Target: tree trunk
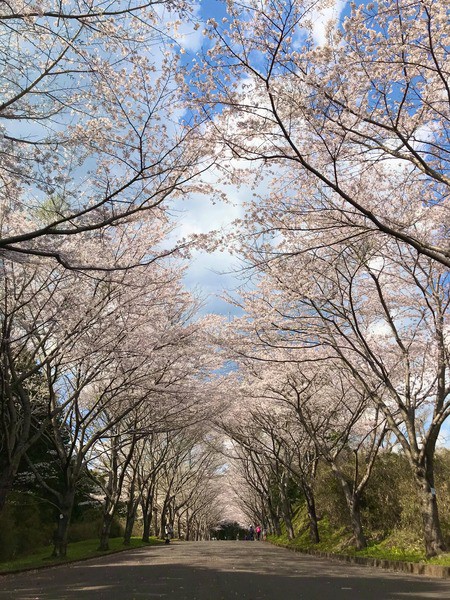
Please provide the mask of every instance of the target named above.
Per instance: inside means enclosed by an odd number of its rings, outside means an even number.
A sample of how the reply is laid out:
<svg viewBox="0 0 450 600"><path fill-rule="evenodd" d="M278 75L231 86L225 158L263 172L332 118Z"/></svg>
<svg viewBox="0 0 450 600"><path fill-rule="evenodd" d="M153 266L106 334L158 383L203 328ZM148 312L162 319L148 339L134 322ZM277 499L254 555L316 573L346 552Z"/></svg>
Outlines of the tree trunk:
<svg viewBox="0 0 450 600"><path fill-rule="evenodd" d="M367 541L364 532L361 519L360 504L360 500L357 496L352 499L349 507L350 511L351 524L353 533L355 538L355 544L358 551L367 547Z"/></svg>
<svg viewBox="0 0 450 600"><path fill-rule="evenodd" d="M141 504L143 520L143 531L142 540L148 543L149 541L151 528L153 508L153 491L149 491L146 495L141 496Z"/></svg>
<svg viewBox="0 0 450 600"><path fill-rule="evenodd" d="M270 512L270 522L271 520L273 534L276 536L280 536L282 532L281 533L281 528L279 516L275 513L271 511Z"/></svg>
<svg viewBox="0 0 450 600"><path fill-rule="evenodd" d="M134 484L130 491L130 497L127 503L127 512L125 529L124 536L124 545L129 545L130 543L133 530L136 518L138 508L141 498L142 497L138 494L136 498L134 491Z"/></svg>
<svg viewBox="0 0 450 600"><path fill-rule="evenodd" d="M415 477L418 488L418 492L421 505L421 510L423 526L423 533L425 546L426 556L431 557L446 551L446 545L441 531L436 494L434 486L434 478L432 468L428 469L428 474L426 474L424 469L420 468L415 471Z"/></svg>
<svg viewBox="0 0 450 600"><path fill-rule="evenodd" d="M164 540L165 536L166 515L164 511L161 511L159 526L159 537Z"/></svg>
<svg viewBox="0 0 450 600"><path fill-rule="evenodd" d="M315 544L319 543L320 539L318 527L318 522L316 510L314 494L311 490L305 491L305 496L307 505L307 509L309 521L309 525L310 541Z"/></svg>
<svg viewBox="0 0 450 600"><path fill-rule="evenodd" d="M362 525L360 507L360 499L358 495L353 494L347 481L340 479L343 488L346 501L349 512L350 522L355 541L355 545L358 551L367 547L367 542Z"/></svg>
<svg viewBox="0 0 450 600"><path fill-rule="evenodd" d="M143 531L142 540L148 543L149 541L151 529L152 520L153 506L152 502L147 501L141 503L142 510L143 524Z"/></svg>
<svg viewBox="0 0 450 600"><path fill-rule="evenodd" d="M267 504L268 520L271 525L270 529L272 534L276 536L281 536L281 529L280 520L271 498L270 499L270 495L267 499Z"/></svg>
<svg viewBox="0 0 450 600"><path fill-rule="evenodd" d="M190 541L191 537L191 519L189 515L189 510L186 510L185 525L185 537L186 541Z"/></svg>
<svg viewBox="0 0 450 600"><path fill-rule="evenodd" d="M74 502L75 490L71 490L62 497L60 504L57 526L54 535L54 547L52 556L57 557L66 557L67 553L68 535L73 506Z"/></svg>
<svg viewBox="0 0 450 600"><path fill-rule="evenodd" d="M136 518L137 511L137 507L138 503L135 502L130 508L127 512L127 515L124 536L124 545L130 545L133 529Z"/></svg>
<svg viewBox="0 0 450 600"><path fill-rule="evenodd" d="M279 489L281 497L281 505L282 515L285 525L287 534L289 539L295 539L295 534L292 522L291 513L291 506L287 495L288 481L287 477L284 475L280 484Z"/></svg>
<svg viewBox="0 0 450 600"><path fill-rule="evenodd" d="M151 518L151 511L148 511L147 513L143 515L143 531L142 540L147 543L151 540L149 540L150 536Z"/></svg>
<svg viewBox="0 0 450 600"><path fill-rule="evenodd" d="M170 520L170 505L171 497L166 496L161 512L160 519L160 538L163 539L165 538L165 526Z"/></svg>
<svg viewBox="0 0 450 600"><path fill-rule="evenodd" d="M153 529L155 537L159 536L158 535L158 511L156 507L154 507L153 510L153 517L150 518L153 519L154 519L154 524Z"/></svg>
<svg viewBox="0 0 450 600"><path fill-rule="evenodd" d="M12 488L15 476L15 469L10 465L6 465L0 474L0 514L3 509L6 503L8 495Z"/></svg>
<svg viewBox="0 0 450 600"><path fill-rule="evenodd" d="M291 540L295 538L295 534L293 525L291 517L291 508L289 502L287 498L283 497L282 505L283 517L288 537Z"/></svg>
<svg viewBox="0 0 450 600"><path fill-rule="evenodd" d="M131 538L136 517L138 507L142 493L142 491L136 496L135 489L136 491L136 474L135 471L132 480L129 487L127 506L126 522L124 534L124 545L130 545Z"/></svg>
<svg viewBox="0 0 450 600"><path fill-rule="evenodd" d="M111 527L113 522L114 512L113 511L109 512L104 512L103 517L102 528L100 538L100 542L98 550L101 551L105 551L109 550L109 542Z"/></svg>

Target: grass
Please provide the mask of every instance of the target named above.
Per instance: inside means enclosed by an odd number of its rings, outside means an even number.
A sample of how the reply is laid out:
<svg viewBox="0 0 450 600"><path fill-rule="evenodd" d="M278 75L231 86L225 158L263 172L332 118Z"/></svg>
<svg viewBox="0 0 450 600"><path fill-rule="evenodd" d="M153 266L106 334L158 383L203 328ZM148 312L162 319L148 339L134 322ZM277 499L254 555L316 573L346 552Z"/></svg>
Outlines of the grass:
<svg viewBox="0 0 450 600"><path fill-rule="evenodd" d="M294 519L294 527L299 533L293 540L289 540L285 532L279 537L270 536L269 540L274 544L286 546L294 549L307 551L312 550L333 554L357 556L398 561L441 565L450 567L450 553L427 559L420 543L402 531L394 532L387 538L381 541L369 541L368 547L363 550L357 550L352 544L352 536L345 528L334 529L326 519L319 520L319 527L320 543L314 544L310 541L306 516L301 509Z"/></svg>
<svg viewBox="0 0 450 600"><path fill-rule="evenodd" d="M160 544L165 543L157 538L153 538L147 543L138 538L132 538L129 546L124 546L122 537L118 538L113 538L109 540L109 551L98 551L99 541L97 538L69 544L66 558L61 558L51 557L52 547L48 546L38 549L33 554L19 557L13 560L0 562L0 573L5 573L56 565L97 557L125 550Z"/></svg>

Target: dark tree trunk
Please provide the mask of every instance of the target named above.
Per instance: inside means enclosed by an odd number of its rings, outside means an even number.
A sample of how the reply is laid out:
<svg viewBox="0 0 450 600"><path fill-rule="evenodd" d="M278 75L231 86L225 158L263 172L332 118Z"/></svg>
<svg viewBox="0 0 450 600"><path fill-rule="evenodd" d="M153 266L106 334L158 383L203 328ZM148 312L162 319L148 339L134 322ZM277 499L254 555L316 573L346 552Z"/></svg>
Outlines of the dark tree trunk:
<svg viewBox="0 0 450 600"><path fill-rule="evenodd" d="M10 465L6 465L0 474L0 512L2 511L6 503L7 498L12 488L14 482L15 474L15 469Z"/></svg>
<svg viewBox="0 0 450 600"><path fill-rule="evenodd" d="M151 512L150 510L147 514L143 515L143 532L142 539L143 541L148 543L150 540L151 516Z"/></svg>
<svg viewBox="0 0 450 600"><path fill-rule="evenodd" d="M272 534L276 536L281 536L281 528L280 519L278 514L275 508L272 500L269 495L267 499L267 503L268 519L271 525L270 529Z"/></svg>
<svg viewBox="0 0 450 600"><path fill-rule="evenodd" d="M163 539L165 538L165 526L170 520L170 514L169 507L171 499L170 497L166 496L161 512L159 526L160 524L160 538Z"/></svg>
<svg viewBox="0 0 450 600"><path fill-rule="evenodd" d="M59 508L59 512L57 525L54 536L54 547L52 556L57 557L66 557L67 553L68 536L75 495L75 490L71 490L62 497Z"/></svg>
<svg viewBox="0 0 450 600"><path fill-rule="evenodd" d="M99 551L105 551L109 550L109 541L112 523L113 523L114 514L112 510L111 512L104 512L103 517L102 528L100 538Z"/></svg>
<svg viewBox="0 0 450 600"><path fill-rule="evenodd" d="M130 545L134 524L136 519L137 511L140 499L139 493L136 498L135 489L135 482L133 479L129 492L129 496L127 504L127 509L126 522L124 534L124 545Z"/></svg>
<svg viewBox="0 0 450 600"><path fill-rule="evenodd" d="M367 547L367 541L364 532L361 519L360 504L360 500L358 496L352 498L352 500L349 507L350 511L351 524L353 533L355 538L355 544L358 551Z"/></svg>
<svg viewBox="0 0 450 600"><path fill-rule="evenodd" d="M153 520L154 524L152 528L154 532L155 537L159 536L158 535L158 531L159 523L158 518L159 520L158 514L158 510L154 506L153 511L153 516L151 517Z"/></svg>
<svg viewBox="0 0 450 600"><path fill-rule="evenodd" d="M289 500L287 497L286 486L282 486L280 491L282 496L282 500L281 505L282 515L285 525L287 534L289 539L294 539L295 535L291 515L291 508Z"/></svg>
<svg viewBox="0 0 450 600"><path fill-rule="evenodd" d="M149 491L148 493L141 498L141 505L143 521L143 531L142 540L148 543L150 536L152 519L153 505L153 492Z"/></svg>
<svg viewBox="0 0 450 600"><path fill-rule="evenodd" d="M282 532L281 531L280 517L274 512L270 511L270 521L272 525L272 530L274 535L276 536L280 536Z"/></svg>
<svg viewBox="0 0 450 600"><path fill-rule="evenodd" d="M186 511L186 526L185 539L190 542L192 533L191 532L192 529L191 525L192 525L191 521L191 517L189 515L189 511Z"/></svg>
<svg viewBox="0 0 450 600"><path fill-rule="evenodd" d="M420 501L423 526L423 532L426 555L428 557L432 557L446 551L446 545L441 531L436 494L434 486L434 475L432 465L430 465L426 471L422 468L416 469L415 476Z"/></svg>
<svg viewBox="0 0 450 600"><path fill-rule="evenodd" d="M284 475L281 480L279 488L280 492L281 500L281 510L283 518L284 523L286 527L286 533L288 534L288 538L292 541L295 537L294 527L292 523L292 515L291 504L288 497L288 479L286 475Z"/></svg>
<svg viewBox="0 0 450 600"><path fill-rule="evenodd" d="M127 514L125 529L124 534L124 545L130 545L131 541L131 537L133 532L134 525L136 517L137 507L135 507L135 509Z"/></svg>
<svg viewBox="0 0 450 600"><path fill-rule="evenodd" d="M309 525L310 541L315 544L319 543L320 539L318 527L318 522L316 510L315 499L313 492L309 489L310 490L305 491L305 495L307 506L308 517L309 521Z"/></svg>
<svg viewBox="0 0 450 600"><path fill-rule="evenodd" d="M166 538L165 537L165 536L166 514L164 510L164 508L161 512L160 516L159 529L159 537L162 539Z"/></svg>
<svg viewBox="0 0 450 600"><path fill-rule="evenodd" d="M114 517L115 507L115 499L108 494L111 493L111 489L109 489L104 501L102 527L100 536L99 551L105 551L109 550L109 541L111 529Z"/></svg>
<svg viewBox="0 0 450 600"><path fill-rule="evenodd" d="M349 514L350 523L355 542L355 546L359 550L363 549L367 547L367 543L362 524L360 506L360 495L356 493L352 485L347 480L336 466L332 463L332 469L335 476L339 481L343 490Z"/></svg>

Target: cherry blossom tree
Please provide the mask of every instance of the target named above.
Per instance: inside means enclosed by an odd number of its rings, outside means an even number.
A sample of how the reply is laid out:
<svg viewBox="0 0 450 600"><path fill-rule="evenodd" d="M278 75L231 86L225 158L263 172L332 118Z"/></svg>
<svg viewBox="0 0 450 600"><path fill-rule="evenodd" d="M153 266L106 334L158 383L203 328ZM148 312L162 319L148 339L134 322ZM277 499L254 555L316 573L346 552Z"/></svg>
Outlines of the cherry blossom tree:
<svg viewBox="0 0 450 600"><path fill-rule="evenodd" d="M129 427L124 418L116 427L111 427L108 432L108 439L101 443L102 452L99 460L100 466L96 469L101 491L104 496L102 511L102 526L100 536L99 550L104 551L109 549L109 539L112 525L122 493L126 476L133 459L139 451L138 444L138 435L136 431L136 418L133 426ZM102 480L104 474L104 483Z"/></svg>
<svg viewBox="0 0 450 600"><path fill-rule="evenodd" d="M240 503L242 510L247 517L249 522L259 521L263 524L268 526L270 532L275 535L281 535L281 514L278 497L273 486L273 473L267 458L252 451L250 445L246 447L242 445L242 436L236 445L234 461L231 466L235 472L233 480L235 484L234 491Z"/></svg>
<svg viewBox="0 0 450 600"><path fill-rule="evenodd" d="M2 298L1 319L2 323L1 368L2 401L1 405L2 425L1 480L0 507L3 507L20 462L33 443L42 435L52 418L56 418L61 408L52 405L51 392L54 379L74 347L80 348L85 347L86 338L93 335L87 331L95 328L101 315L105 318L105 308L114 296L108 288L91 290L92 295L84 294L87 310L79 312L75 309L82 296L82 289L76 276L67 273L62 274L53 266L45 262L24 265L4 262L2 273ZM84 385L90 383L95 375L107 363L100 361L95 369L85 374Z"/></svg>
<svg viewBox="0 0 450 600"><path fill-rule="evenodd" d="M167 15L187 20L191 7L185 0L137 1L114 0L107 6L96 0L88 2L46 0L37 4L22 0L13 0L0 6L0 32L3 50L0 54L1 95L0 100L0 154L2 158L0 193L1 215L0 249L4 258L18 260L25 255L50 256L67 268L111 268L124 265L119 253L107 262L103 256L82 255L76 250L81 242L80 234L100 237L105 234L119 238L124 229L132 234L137 216L145 224L147 212L162 216L168 199L193 186L193 178L208 165L202 158L203 149L196 142L196 127L180 122L183 111L179 102L179 91L184 84L179 64L180 48L173 43L173 26L167 25ZM172 252L154 248L140 262L146 264L161 253Z"/></svg>
<svg viewBox="0 0 450 600"><path fill-rule="evenodd" d="M325 244L319 249L289 259L265 263L266 276L257 291L250 295L252 318L249 326L254 332L252 339L244 338L238 347L241 355L258 357L258 351L271 349L271 356L264 357L275 364L289 361L286 350L295 354L290 360L302 364L319 362L343 365L362 394L386 421L410 463L422 509L424 539L427 555L433 555L442 551L445 547L440 528L433 467L436 444L442 426L450 413L447 340L449 299L447 274L444 267L408 247L384 238L382 243L376 238L350 244ZM257 252L254 259L262 269L261 254ZM347 391L343 396L348 402L351 397ZM289 248L289 243L279 242L283 248Z"/></svg>
<svg viewBox="0 0 450 600"><path fill-rule="evenodd" d="M317 43L316 26L328 3L314 0L275 1L267 2L227 2L228 17L220 23L211 18L206 31L211 41L199 71L197 90L192 102L211 120L211 135L235 180L246 178L260 165L258 176L266 179L270 191L258 206L250 206L249 213L260 225L260 232L270 234L275 230L308 233L328 230L316 222L314 230L308 221L311 213L322 215L335 210L334 228L337 239L362 238L375 230L387 234L446 266L450 266L448 202L449 101L448 70L449 31L447 10L443 3L432 0L393 0L352 5L350 14L340 24L328 20L324 42ZM241 173L245 161L249 164L247 175ZM299 223L295 227L289 221L289 215Z"/></svg>
<svg viewBox="0 0 450 600"><path fill-rule="evenodd" d="M169 445L170 434L166 433L157 435L153 434L147 435L144 442L146 449L143 459L137 463L137 485L143 524L143 533L142 537L143 541L149 541L150 533L153 517L153 513L156 509L155 505L157 493L157 485L159 472L164 466L170 450L170 443ZM154 525L154 531L157 532L157 522ZM127 494L130 502L132 494Z"/></svg>
<svg viewBox="0 0 450 600"><path fill-rule="evenodd" d="M143 534L142 539L148 543L153 511L153 499L156 488L156 481L159 471L163 466L169 450L168 440L170 433L160 433L153 431L142 436L136 443L136 447L125 473L126 499L126 518L124 534L124 545L130 545L131 537L138 513L138 508L142 507Z"/></svg>
<svg viewBox="0 0 450 600"><path fill-rule="evenodd" d="M277 534L281 534L280 517L284 520L289 538L295 537L291 519L291 507L288 496L289 469L285 463L290 463L285 447L280 442L275 432L276 427L271 418L273 412L266 405L263 409L257 397L235 392L235 400L229 413L216 423L232 441L232 452L228 451L231 465L240 475L241 482L246 482L238 487L237 493L243 505L243 509L251 522L270 523L271 529ZM244 415L242 411L243 405L248 406Z"/></svg>
<svg viewBox="0 0 450 600"><path fill-rule="evenodd" d="M55 267L51 260L42 258L22 263L4 261L2 381L6 393L2 398L2 465L3 489L5 497L20 461L32 445L44 431L52 437L64 479L64 490L54 489L34 470L40 484L54 496L60 515L55 552L64 555L66 551L67 535L76 488L90 461L94 461L101 443L110 438L112 429L129 439L130 434L140 436L156 430L175 429L185 425L187 418L194 421L203 418L213 401L207 397L213 386L213 377L201 392L204 374L219 363L210 350L201 324L194 320L198 304L183 288L181 279L183 270L177 261L157 261L132 270L98 272L89 276ZM156 243L165 235L165 226L155 219L151 233L146 226L135 225L133 233L123 232L119 241L104 236L102 240L87 239L84 250L103 255L106 260L117 252L126 264L142 256L142 238ZM130 431L129 419L137 410L140 414L138 431ZM31 385L41 372L44 390ZM33 427L36 410L40 416L39 428Z"/></svg>
<svg viewBox="0 0 450 600"><path fill-rule="evenodd" d="M190 530L189 511L192 507L192 502L196 494L196 490L203 479L209 480L207 473L211 465L211 459L215 454L203 446L202 441L204 433L201 427L191 427L175 433L170 440L170 453L161 470L158 480L158 502L160 509L159 536L165 538L165 524L174 522L176 515L180 518L185 514L186 526L186 535L188 540Z"/></svg>
<svg viewBox="0 0 450 600"><path fill-rule="evenodd" d="M385 419L378 409L373 410L365 391L358 390L357 381L346 371L331 363L326 365L326 369L287 369L284 378L279 369L271 375L276 383L268 386L268 392L273 399L280 398L293 409L294 414L316 450L317 454L329 464L343 491L349 512L349 519L354 536L355 544L358 549L366 547L367 543L362 524L360 509L361 501L386 431ZM314 507L308 504L312 529L317 523Z"/></svg>

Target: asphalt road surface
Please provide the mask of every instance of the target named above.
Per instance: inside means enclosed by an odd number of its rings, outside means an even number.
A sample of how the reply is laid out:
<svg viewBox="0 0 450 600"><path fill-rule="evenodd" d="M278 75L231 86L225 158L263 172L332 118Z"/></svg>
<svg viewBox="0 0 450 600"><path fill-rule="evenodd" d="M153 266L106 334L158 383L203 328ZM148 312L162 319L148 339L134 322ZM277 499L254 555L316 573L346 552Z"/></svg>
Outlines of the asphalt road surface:
<svg viewBox="0 0 450 600"><path fill-rule="evenodd" d="M191 600L428 600L433 599L450 600L450 580L439 580L416 576L406 576L377 569L329 561L295 553L261 542L216 541L212 542L174 542L168 546L157 546L139 549L64 566L0 577L0 599L41 600L113 600L152 599Z"/></svg>

